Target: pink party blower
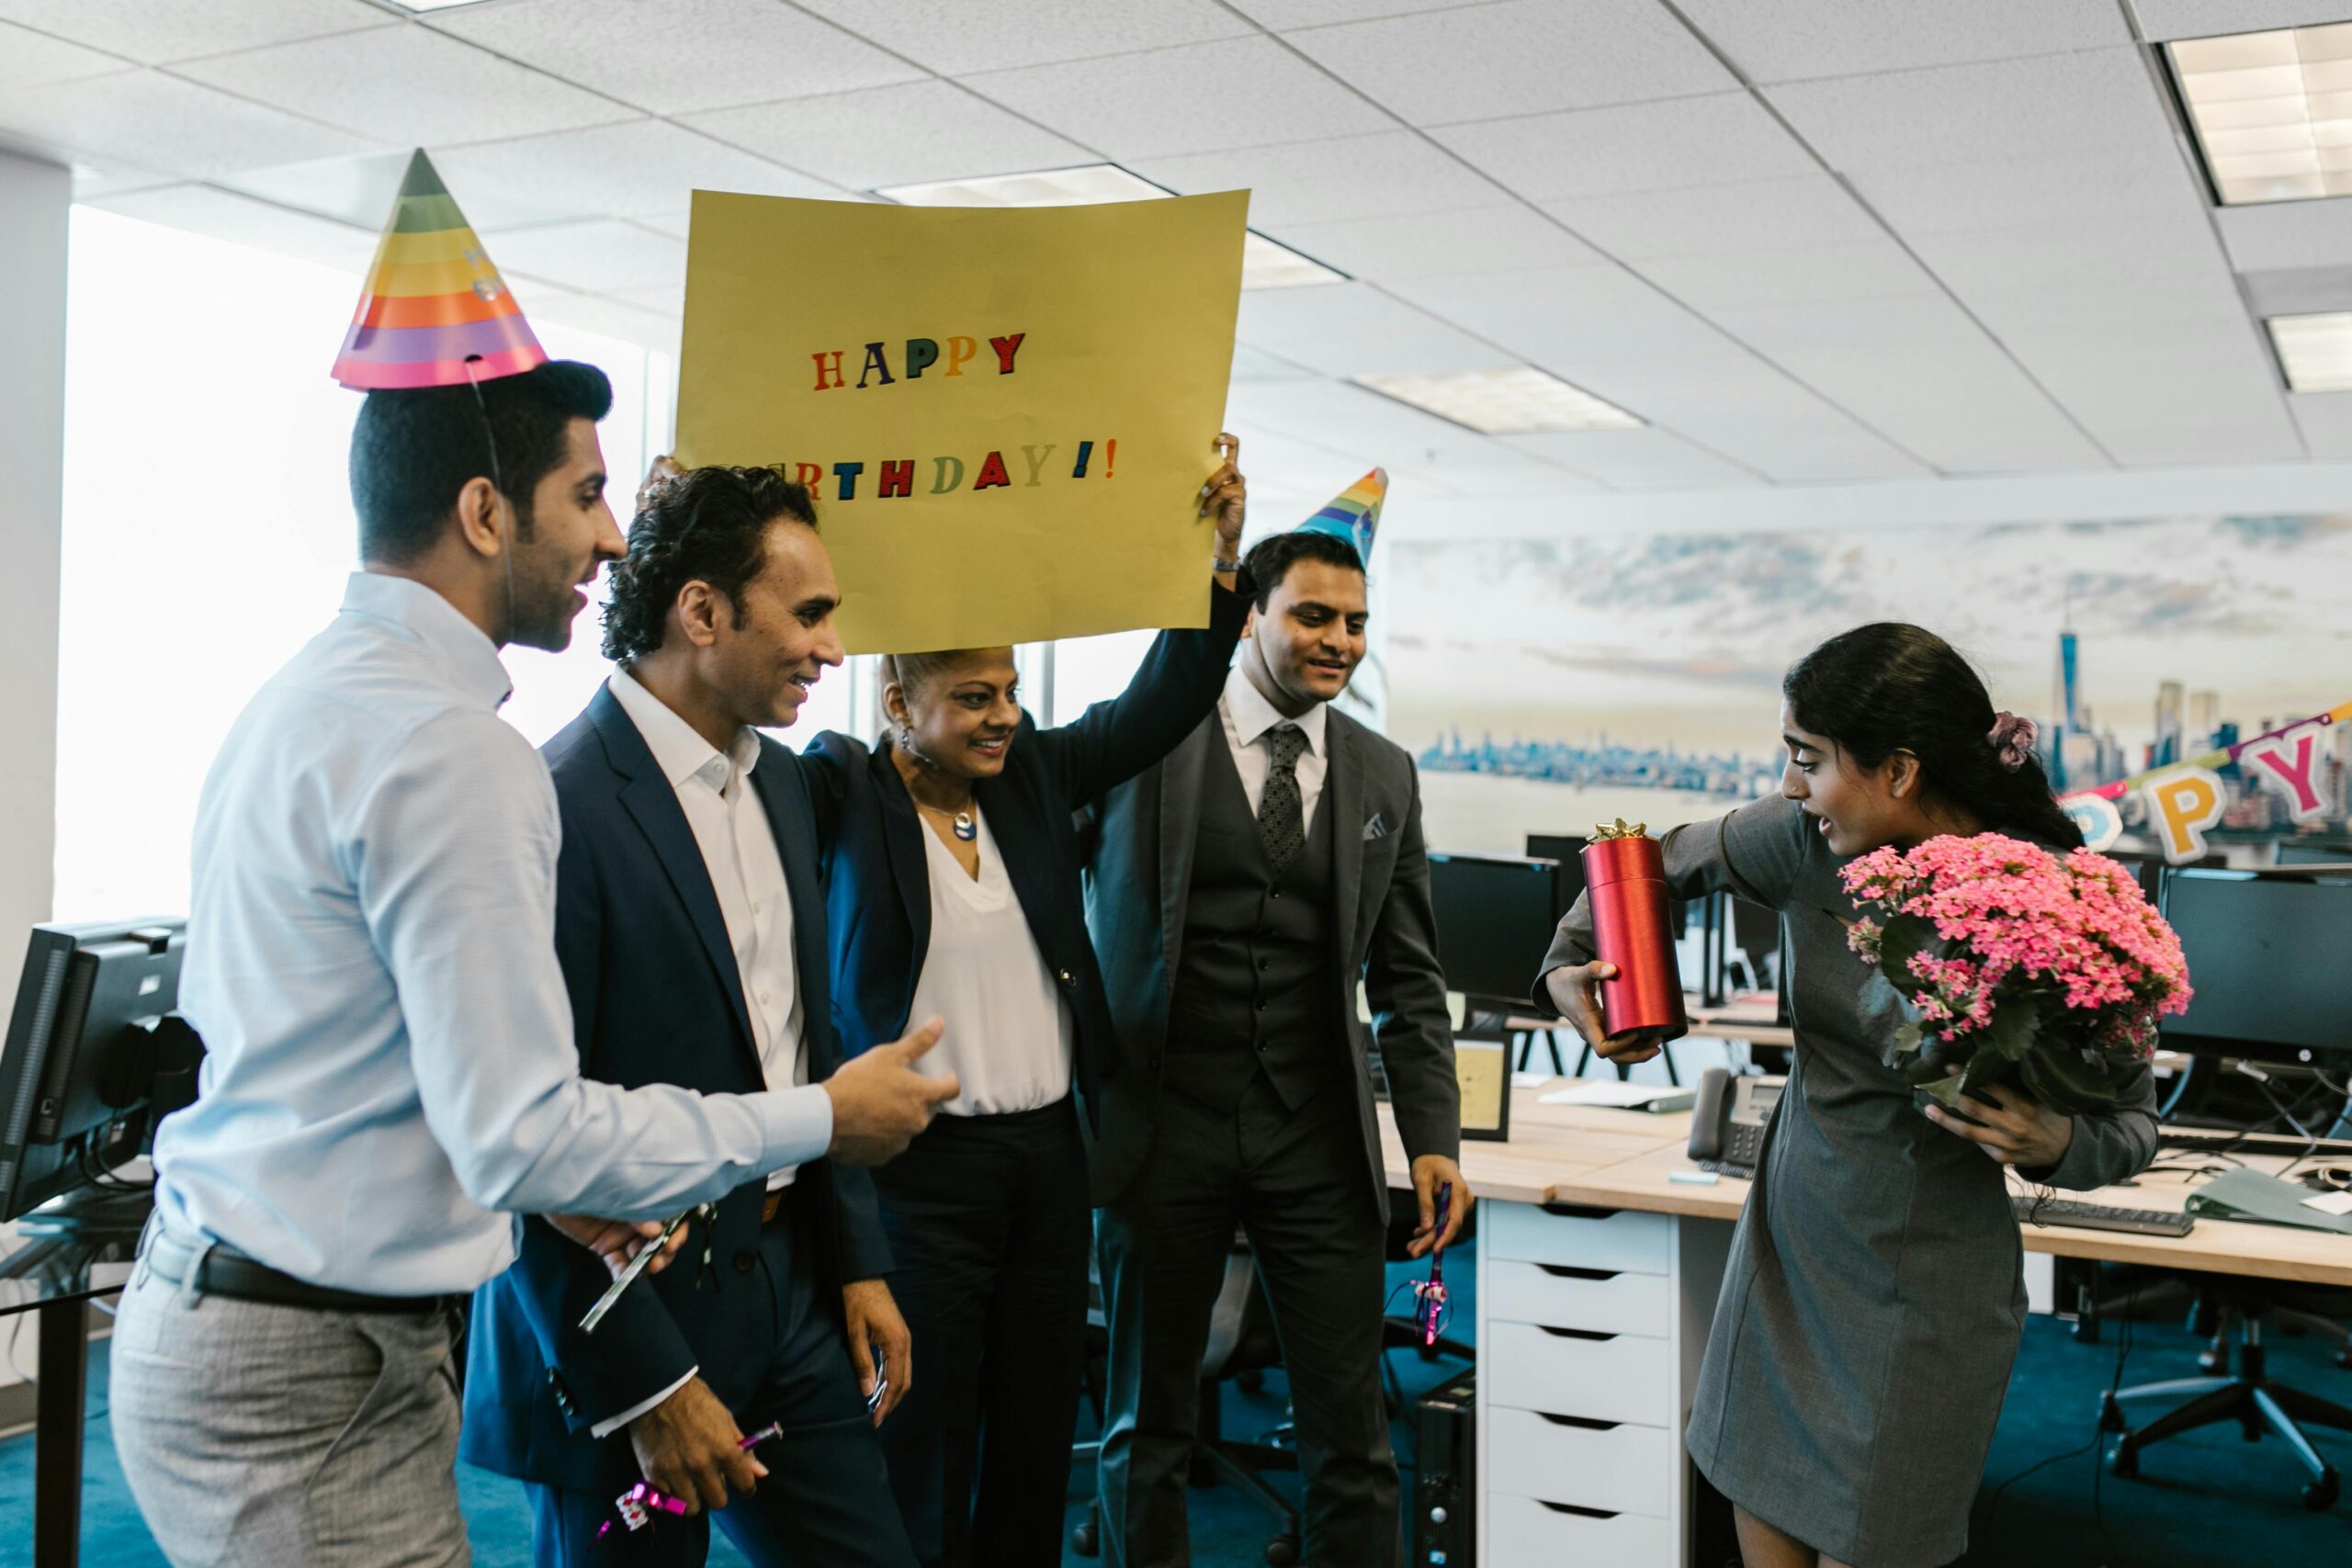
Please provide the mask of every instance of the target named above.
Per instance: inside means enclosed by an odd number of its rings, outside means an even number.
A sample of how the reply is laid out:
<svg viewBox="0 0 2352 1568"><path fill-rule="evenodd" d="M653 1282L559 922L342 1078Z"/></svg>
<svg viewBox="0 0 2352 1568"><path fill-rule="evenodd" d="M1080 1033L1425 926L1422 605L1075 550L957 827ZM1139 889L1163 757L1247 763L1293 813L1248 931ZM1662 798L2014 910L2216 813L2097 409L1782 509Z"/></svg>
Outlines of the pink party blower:
<svg viewBox="0 0 2352 1568"><path fill-rule="evenodd" d="M1645 825L1627 826L1621 818L1612 826L1597 828L1593 841L1581 851L1598 958L1616 967L1617 976L1600 983L1601 1004L1610 1037L1659 1044L1687 1033L1689 1027L1669 921L1669 903L1659 841L1647 836Z"/></svg>

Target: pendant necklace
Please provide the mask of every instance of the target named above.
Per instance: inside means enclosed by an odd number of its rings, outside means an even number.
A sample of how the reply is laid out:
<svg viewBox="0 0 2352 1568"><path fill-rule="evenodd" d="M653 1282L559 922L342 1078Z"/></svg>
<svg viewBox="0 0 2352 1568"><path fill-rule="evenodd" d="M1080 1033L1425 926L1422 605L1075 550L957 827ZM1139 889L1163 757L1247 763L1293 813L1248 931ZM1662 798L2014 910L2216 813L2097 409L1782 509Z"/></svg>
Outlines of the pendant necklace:
<svg viewBox="0 0 2352 1568"><path fill-rule="evenodd" d="M956 839L963 842L976 841L978 831L977 821L970 810L967 808L954 813L950 818L951 830ZM922 809L943 817L949 817L947 810L917 801Z"/></svg>

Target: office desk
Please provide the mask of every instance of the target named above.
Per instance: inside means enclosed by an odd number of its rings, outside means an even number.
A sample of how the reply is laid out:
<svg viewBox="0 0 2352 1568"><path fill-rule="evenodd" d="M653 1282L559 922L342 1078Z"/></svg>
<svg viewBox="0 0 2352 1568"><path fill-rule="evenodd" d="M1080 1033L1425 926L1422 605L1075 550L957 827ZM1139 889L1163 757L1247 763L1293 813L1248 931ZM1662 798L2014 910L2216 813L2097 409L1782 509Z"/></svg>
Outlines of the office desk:
<svg viewBox="0 0 2352 1568"><path fill-rule="evenodd" d="M1752 1184L1725 1178L1711 1187L1673 1181L1670 1173L1695 1169L1684 1154L1690 1117L1541 1104L1544 1088L1514 1090L1510 1142L1463 1144L1463 1174L1479 1199L1476 1270L1478 1561L1487 1568L1535 1568L1569 1561L1678 1567L1687 1560L1695 1479L1680 1448L1733 1228ZM2028 1224L2021 1238L2030 1252L2352 1286L2352 1250L2339 1235L2201 1219L2188 1236L2169 1239ZM2137 1185L2069 1196L2128 1208L2178 1207L2198 1179L2150 1172ZM1408 1169L1384 1106L1381 1117L1390 1184L1408 1185Z"/></svg>

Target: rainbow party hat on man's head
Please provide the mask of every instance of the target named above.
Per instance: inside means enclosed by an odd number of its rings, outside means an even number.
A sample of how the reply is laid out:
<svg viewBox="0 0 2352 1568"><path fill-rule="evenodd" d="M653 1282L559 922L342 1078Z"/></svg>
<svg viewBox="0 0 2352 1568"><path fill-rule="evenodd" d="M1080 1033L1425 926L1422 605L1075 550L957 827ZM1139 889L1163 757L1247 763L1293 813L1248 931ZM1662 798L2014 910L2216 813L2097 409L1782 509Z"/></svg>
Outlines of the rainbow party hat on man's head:
<svg viewBox="0 0 2352 1568"><path fill-rule="evenodd" d="M421 148L413 154L363 288L363 293L332 375L345 387L364 390L452 386L529 371L548 359L471 229Z"/></svg>
<svg viewBox="0 0 2352 1568"><path fill-rule="evenodd" d="M1385 469L1375 468L1299 525L1296 531L1329 534L1352 544L1367 570L1388 480Z"/></svg>

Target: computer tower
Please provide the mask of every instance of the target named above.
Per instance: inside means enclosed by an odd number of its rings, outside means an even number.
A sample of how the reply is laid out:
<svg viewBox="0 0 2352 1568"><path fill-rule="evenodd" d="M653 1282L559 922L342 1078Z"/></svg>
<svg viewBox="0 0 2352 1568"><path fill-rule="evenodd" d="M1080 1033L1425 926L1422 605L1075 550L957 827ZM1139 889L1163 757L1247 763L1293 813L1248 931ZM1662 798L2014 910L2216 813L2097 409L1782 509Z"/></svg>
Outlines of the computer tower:
<svg viewBox="0 0 2352 1568"><path fill-rule="evenodd" d="M1415 1405L1416 1453L1418 1457L1411 1562L1421 1568L1461 1568L1475 1562L1476 1432L1475 1371L1467 1371L1423 1395Z"/></svg>

